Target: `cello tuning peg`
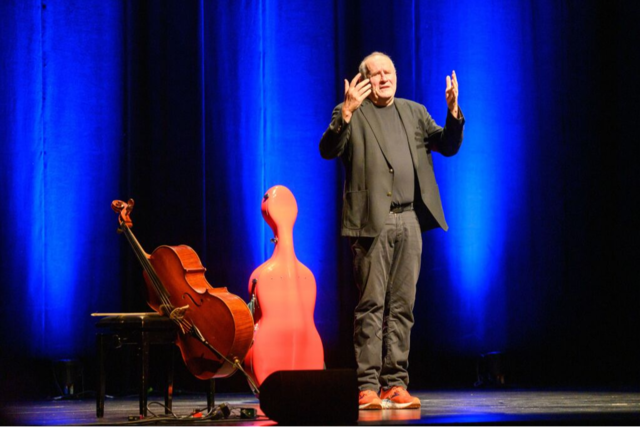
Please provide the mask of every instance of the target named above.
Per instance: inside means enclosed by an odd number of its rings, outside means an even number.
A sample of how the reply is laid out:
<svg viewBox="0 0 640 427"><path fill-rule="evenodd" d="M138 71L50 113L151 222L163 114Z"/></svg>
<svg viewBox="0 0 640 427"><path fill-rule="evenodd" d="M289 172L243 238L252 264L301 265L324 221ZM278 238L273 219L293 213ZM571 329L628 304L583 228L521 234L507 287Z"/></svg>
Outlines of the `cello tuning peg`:
<svg viewBox="0 0 640 427"><path fill-rule="evenodd" d="M269 194L267 193L265 193L263 197L264 202L265 201L269 198Z"/></svg>
<svg viewBox="0 0 640 427"><path fill-rule="evenodd" d="M275 244L277 244L278 240L278 238L276 237L272 238L271 237L270 241Z"/></svg>

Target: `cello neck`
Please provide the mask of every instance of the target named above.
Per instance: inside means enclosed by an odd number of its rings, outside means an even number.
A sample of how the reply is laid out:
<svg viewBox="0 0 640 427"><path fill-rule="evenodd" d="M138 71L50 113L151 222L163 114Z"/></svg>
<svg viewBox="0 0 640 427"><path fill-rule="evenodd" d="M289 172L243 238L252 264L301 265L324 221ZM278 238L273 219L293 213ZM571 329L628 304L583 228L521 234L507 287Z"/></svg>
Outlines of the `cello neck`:
<svg viewBox="0 0 640 427"><path fill-rule="evenodd" d="M121 221L121 229L127 240L130 244L135 254L149 278L160 299L164 302L169 301L170 296L154 269L149 260L149 256L143 249L141 245L127 224Z"/></svg>
<svg viewBox="0 0 640 427"><path fill-rule="evenodd" d="M147 267L152 267L149 261L149 256L143 249L141 245L129 227L128 228L125 224L121 224L121 229L132 248L136 256L147 272Z"/></svg>

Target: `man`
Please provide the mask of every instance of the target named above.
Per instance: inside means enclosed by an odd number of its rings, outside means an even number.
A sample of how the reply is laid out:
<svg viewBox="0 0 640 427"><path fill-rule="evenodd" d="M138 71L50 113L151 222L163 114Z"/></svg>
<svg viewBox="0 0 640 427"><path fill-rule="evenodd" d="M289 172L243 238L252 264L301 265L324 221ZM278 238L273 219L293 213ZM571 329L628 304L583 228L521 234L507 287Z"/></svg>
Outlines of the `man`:
<svg viewBox="0 0 640 427"><path fill-rule="evenodd" d="M437 227L447 229L433 170L431 153L435 151L447 156L455 155L461 145L464 119L458 105L458 84L455 72L446 77L446 98L448 113L444 129L436 125L424 106L408 100L395 98L397 79L395 66L388 56L378 51L364 58L359 68L360 72L350 83L345 79L345 99L333 110L332 121L320 140L320 151L323 158L330 159L340 157L345 167L346 177L344 189L341 234L349 237L353 253L354 273L360 296L355 312L354 343L358 372L360 409L405 408L420 408L420 400L407 393L410 331L414 322L413 309L422 253L422 231Z"/></svg>

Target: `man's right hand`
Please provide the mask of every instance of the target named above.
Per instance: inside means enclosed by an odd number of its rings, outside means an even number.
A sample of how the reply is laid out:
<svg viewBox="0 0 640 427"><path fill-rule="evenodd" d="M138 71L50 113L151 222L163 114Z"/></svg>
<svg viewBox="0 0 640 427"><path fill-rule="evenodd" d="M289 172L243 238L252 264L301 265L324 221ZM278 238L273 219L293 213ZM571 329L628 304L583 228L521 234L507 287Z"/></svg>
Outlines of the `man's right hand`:
<svg viewBox="0 0 640 427"><path fill-rule="evenodd" d="M362 76L359 72L352 80L350 84L346 79L344 80L345 88L345 97L342 109L342 116L345 123L349 123L353 114L360 106L364 99L368 97L371 92L371 85L368 78L360 82L359 82Z"/></svg>

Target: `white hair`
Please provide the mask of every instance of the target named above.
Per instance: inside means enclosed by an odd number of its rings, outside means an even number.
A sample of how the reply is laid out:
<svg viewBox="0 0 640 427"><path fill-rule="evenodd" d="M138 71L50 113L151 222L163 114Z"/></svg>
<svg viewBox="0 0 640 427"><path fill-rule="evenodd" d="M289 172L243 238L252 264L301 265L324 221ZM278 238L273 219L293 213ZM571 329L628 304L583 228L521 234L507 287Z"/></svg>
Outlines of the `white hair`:
<svg viewBox="0 0 640 427"><path fill-rule="evenodd" d="M384 53L375 51L377 52L373 52L365 57L360 64L358 69L363 78L368 78L370 74L367 66L366 63L369 59L375 56L382 56L388 58L391 62L395 70L395 65L389 56Z"/></svg>

